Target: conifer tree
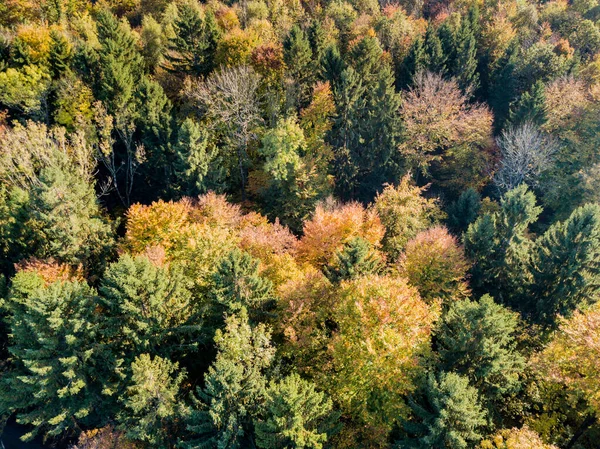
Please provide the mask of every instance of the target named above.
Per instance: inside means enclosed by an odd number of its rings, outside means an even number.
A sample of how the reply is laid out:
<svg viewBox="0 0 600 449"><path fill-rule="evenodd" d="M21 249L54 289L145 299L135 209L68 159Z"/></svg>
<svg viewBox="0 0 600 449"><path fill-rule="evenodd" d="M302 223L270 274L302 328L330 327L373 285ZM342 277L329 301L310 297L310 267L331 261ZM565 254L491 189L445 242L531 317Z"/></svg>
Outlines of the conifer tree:
<svg viewBox="0 0 600 449"><path fill-rule="evenodd" d="M213 13L208 10L203 18L198 7L191 3L186 3L179 4L177 16L173 25L175 37L170 41L166 58L169 62L173 71L198 76L206 76L214 69L216 49L220 38L220 32Z"/></svg>
<svg viewBox="0 0 600 449"><path fill-rule="evenodd" d="M525 92L511 108L509 112L509 122L514 125L521 125L527 122L530 122L541 126L546 120L545 103L545 88L543 83L539 80L538 80L529 91Z"/></svg>
<svg viewBox="0 0 600 449"><path fill-rule="evenodd" d="M208 146L208 136L206 130L190 118L187 118L178 129L177 140L174 146L175 156L175 175L179 186L183 194L193 196L200 194L207 190L207 177L210 165L216 155Z"/></svg>
<svg viewBox="0 0 600 449"><path fill-rule="evenodd" d="M253 446L252 422L258 415L263 406L267 391L267 381L264 371L271 365L275 351L270 342L270 333L262 323L253 329L249 324L247 311L242 307L237 315L231 315L226 320L224 331L217 330L214 340L218 352L217 357L205 376L204 389L197 388L198 399L196 399L187 419L187 426L190 436L181 446L185 449L202 449L206 448L233 449L249 447Z"/></svg>
<svg viewBox="0 0 600 449"><path fill-rule="evenodd" d="M178 351L193 350L199 331L199 326L192 322L199 312L195 307L185 278L176 270L157 266L144 256L132 257L124 254L119 260L108 267L99 287L99 305L103 311L102 336L110 345L116 364L124 366L126 371L135 357L143 353L154 355L158 354L170 358Z"/></svg>
<svg viewBox="0 0 600 449"><path fill-rule="evenodd" d="M157 356L152 358L149 354L140 354L133 362L131 366L131 384L127 389L122 401L125 408L118 419L125 427L127 436L133 440L142 441L152 448L163 449L174 447L174 423L180 417L183 407L178 403L181 385L185 377L185 373L178 370L178 364Z"/></svg>
<svg viewBox="0 0 600 449"><path fill-rule="evenodd" d="M468 378L471 385L478 389L481 399L492 412L497 412L506 394L516 393L522 384L519 378L525 367L525 359L515 350L518 321L517 315L504 307L495 303L489 295L485 295L478 302L466 300L453 302L448 310L443 316L436 332L441 369L446 372L454 372Z"/></svg>
<svg viewBox="0 0 600 449"><path fill-rule="evenodd" d="M461 193L459 198L448 207L448 226L457 232L461 233L465 231L471 223L475 222L481 208L481 198L478 192L474 188L470 188Z"/></svg>
<svg viewBox="0 0 600 449"><path fill-rule="evenodd" d="M50 33L51 40L48 61L53 79L57 79L71 71L71 62L73 58L73 51L71 45L63 34L55 30Z"/></svg>
<svg viewBox="0 0 600 449"><path fill-rule="evenodd" d="M236 248L223 259L213 277L213 293L216 303L221 305L228 313L236 313L243 308L247 310L252 318L268 309L274 299L272 282L259 275L259 260L255 259L247 253Z"/></svg>
<svg viewBox="0 0 600 449"><path fill-rule="evenodd" d="M535 243L532 267L533 279L529 293L535 300L535 315L539 321L548 324L553 324L559 314L568 317L576 309L583 308L597 300L600 289L600 205L588 204L575 210L566 221L553 224Z"/></svg>
<svg viewBox="0 0 600 449"><path fill-rule="evenodd" d="M327 440L327 435L324 426L332 415L333 404L324 393L316 391L314 384L301 378L298 374L292 374L277 382L271 382L267 390L262 419L258 419L255 424L256 440L257 447L265 449L291 448L306 449L321 449Z"/></svg>
<svg viewBox="0 0 600 449"><path fill-rule="evenodd" d="M58 281L46 286L41 276L34 272L21 272L13 278L11 290L3 308L8 312L7 320L11 335L9 350L12 361L10 371L4 373L0 385L0 411L4 416L16 412L17 422L33 426L23 437L27 440L40 433L50 436L56 436L76 430L79 425L100 426L112 413L112 401L102 393L111 393L109 365L106 361L107 355L98 340L100 336L95 315L94 290L82 281Z"/></svg>
<svg viewBox="0 0 600 449"><path fill-rule="evenodd" d="M401 65L398 77L398 86L401 88L407 88L412 84L414 75L419 72L427 68L428 58L423 39L419 36L413 41L408 54Z"/></svg>
<svg viewBox="0 0 600 449"><path fill-rule="evenodd" d="M468 378L454 373L442 373L436 378L433 374L429 375L424 385L409 402L414 419L403 422L405 436L395 444L398 449L428 449L432 448L447 449L466 449L474 446L482 437L482 430L486 423L485 410L481 407L476 389L469 385Z"/></svg>
<svg viewBox="0 0 600 449"><path fill-rule="evenodd" d="M427 56L427 70L438 73L443 75L446 71L446 63L447 57L442 46L442 43L437 32L431 23L426 30L424 45Z"/></svg>
<svg viewBox="0 0 600 449"><path fill-rule="evenodd" d="M477 71L477 47L475 35L472 22L466 18L462 18L460 27L456 32L456 45L454 65L451 73L457 80L460 87L465 91L469 89L478 87L479 79L479 75Z"/></svg>
<svg viewBox="0 0 600 449"><path fill-rule="evenodd" d="M325 275L333 283L340 283L341 281L354 279L367 274L375 274L382 269L382 261L369 242L360 237L356 237L344 245L344 248L336 253L335 259L334 263L324 268Z"/></svg>
<svg viewBox="0 0 600 449"><path fill-rule="evenodd" d="M306 106L310 99L311 88L314 81L314 73L312 69L312 52L310 42L306 34L298 25L294 25L283 43L284 55L284 59L288 72L297 85L298 91L298 100L301 106Z"/></svg>

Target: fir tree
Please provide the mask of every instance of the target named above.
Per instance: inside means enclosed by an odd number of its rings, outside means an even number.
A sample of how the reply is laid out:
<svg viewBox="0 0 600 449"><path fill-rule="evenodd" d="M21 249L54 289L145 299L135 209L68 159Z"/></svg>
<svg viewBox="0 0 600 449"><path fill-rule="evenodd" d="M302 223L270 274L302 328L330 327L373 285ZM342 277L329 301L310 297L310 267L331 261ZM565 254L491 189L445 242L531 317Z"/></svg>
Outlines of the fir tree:
<svg viewBox="0 0 600 449"><path fill-rule="evenodd" d="M364 275L377 273L382 267L382 261L374 250L369 242L360 237L356 237L345 244L343 249L337 252L335 258L335 262L331 265L324 268L325 275L333 283L340 283L341 281L354 279Z"/></svg>
<svg viewBox="0 0 600 449"><path fill-rule="evenodd" d="M166 57L173 71L199 76L206 76L212 71L215 65L215 56L218 42L220 38L220 32L213 13L208 11L203 19L199 8L191 3L182 3L178 8L177 17L173 25L175 37L170 41Z"/></svg>
<svg viewBox="0 0 600 449"><path fill-rule="evenodd" d="M502 405L504 395L517 393L521 385L520 375L525 368L525 359L515 350L518 318L515 313L495 303L489 295L485 295L477 302L465 300L453 302L442 318L436 333L441 369L446 372L454 372L467 377L471 385L478 389L482 400L496 414Z"/></svg>
<svg viewBox="0 0 600 449"><path fill-rule="evenodd" d="M183 194L194 196L207 191L207 177L210 165L216 155L208 146L208 138L206 130L189 118L183 122L178 131L177 140L174 147L175 155L175 173L178 184Z"/></svg>
<svg viewBox="0 0 600 449"><path fill-rule="evenodd" d="M178 370L178 364L157 356L153 358L148 354L140 354L131 364L131 384L127 389L122 401L125 408L118 419L125 427L127 436L133 440L142 441L152 448L162 449L174 447L174 441L175 421L180 417L183 407L178 404L181 385L185 377L185 373Z"/></svg>
<svg viewBox="0 0 600 449"><path fill-rule="evenodd" d="M51 73L53 78L57 79L71 71L71 62L73 58L73 51L71 45L63 34L55 30L50 33L51 41L48 59Z"/></svg>
<svg viewBox="0 0 600 449"><path fill-rule="evenodd" d="M332 415L332 402L323 393L316 391L314 384L302 379L298 374L292 374L277 382L271 382L267 390L264 407L263 418L255 421L256 443L257 447L265 449L291 448L314 449L321 449L326 441L328 436L324 428Z"/></svg>
<svg viewBox="0 0 600 449"><path fill-rule="evenodd" d="M545 86L539 79L528 92L525 92L515 104L511 106L509 113L509 122L513 125L521 125L527 122L530 122L541 126L546 120L545 103Z"/></svg>
<svg viewBox="0 0 600 449"><path fill-rule="evenodd" d="M428 61L428 57L422 37L418 37L413 41L408 54L401 65L397 79L399 88L406 88L412 84L414 75L427 67Z"/></svg>
<svg viewBox="0 0 600 449"><path fill-rule="evenodd" d="M427 56L427 66L428 70L438 73L443 75L446 71L446 63L447 57L444 52L441 41L437 32L431 24L430 24L427 29L425 36L425 40L424 45Z"/></svg>
<svg viewBox="0 0 600 449"><path fill-rule="evenodd" d="M226 320L224 331L217 330L214 341L218 352L216 359L205 375L204 389L197 388L198 399L194 399L194 404L187 418L187 428L191 435L181 446L185 449L200 449L207 448L232 449L253 447L252 421L256 418L264 403L267 391L267 382L264 371L271 365L275 351L270 342L270 333L262 323L255 328L250 327L246 310L242 307L237 315L231 315Z"/></svg>
<svg viewBox="0 0 600 449"><path fill-rule="evenodd" d="M99 341L100 334L95 317L95 291L82 281L58 281L46 286L41 276L34 272L21 272L13 279L11 290L3 308L9 313L7 319L11 335L9 350L12 359L11 370L3 374L0 391L0 412L7 415L16 412L17 422L32 426L23 438L27 440L42 432L49 436L56 436L75 431L79 425L101 426L112 412L112 401L102 393L111 393L109 364L105 362L107 355Z"/></svg>
<svg viewBox="0 0 600 449"><path fill-rule="evenodd" d="M471 21L463 19L459 28L456 33L456 43L454 65L451 72L453 76L457 79L459 85L465 92L469 89L474 89L478 87L479 77L477 70L478 61L477 58L477 47L475 35Z"/></svg>
<svg viewBox="0 0 600 449"><path fill-rule="evenodd" d="M306 106L310 100L311 88L314 81L314 73L312 69L312 52L310 42L304 31L296 24L290 31L283 43L284 55L284 59L288 72L297 84L298 92L298 101L301 106Z"/></svg>
<svg viewBox="0 0 600 449"><path fill-rule="evenodd" d="M554 324L558 314L569 317L574 310L585 307L596 301L600 290L600 206L592 203L575 210L566 221L553 224L535 243L533 261L533 281L529 293L535 300L535 315L538 320L546 324Z"/></svg>
<svg viewBox="0 0 600 449"><path fill-rule="evenodd" d="M478 192L474 188L470 188L461 193L460 197L448 207L448 225L457 232L461 233L465 231L471 223L475 222L481 208L481 198Z"/></svg>
<svg viewBox="0 0 600 449"><path fill-rule="evenodd" d="M429 375L424 385L409 402L413 416L412 420L403 422L403 426L406 436L395 444L398 449L428 449L432 448L447 449L466 449L474 446L482 437L482 430L486 423L484 410L480 404L476 389L470 385L467 378L454 373L441 373L437 379L433 374Z"/></svg>

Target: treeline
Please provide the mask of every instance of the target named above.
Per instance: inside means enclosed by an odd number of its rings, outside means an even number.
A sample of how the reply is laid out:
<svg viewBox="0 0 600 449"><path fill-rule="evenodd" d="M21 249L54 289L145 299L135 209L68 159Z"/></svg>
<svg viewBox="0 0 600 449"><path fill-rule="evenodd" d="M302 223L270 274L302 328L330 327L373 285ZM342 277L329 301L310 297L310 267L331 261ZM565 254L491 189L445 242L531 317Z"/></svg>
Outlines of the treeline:
<svg viewBox="0 0 600 449"><path fill-rule="evenodd" d="M592 449L600 438L600 229L600 7L596 0L529 2L415 2L255 0L231 3L157 0L11 0L0 5L0 415L27 426L26 440L42 434L49 444L81 449L138 448L365 448Z"/></svg>

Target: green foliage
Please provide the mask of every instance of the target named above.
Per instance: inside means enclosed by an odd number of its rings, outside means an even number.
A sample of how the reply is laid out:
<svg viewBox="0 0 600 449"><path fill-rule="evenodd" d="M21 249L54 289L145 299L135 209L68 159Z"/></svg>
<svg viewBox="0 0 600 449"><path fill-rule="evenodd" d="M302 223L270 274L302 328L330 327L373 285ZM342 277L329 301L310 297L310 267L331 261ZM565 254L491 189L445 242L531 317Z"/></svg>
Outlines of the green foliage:
<svg viewBox="0 0 600 449"><path fill-rule="evenodd" d="M20 69L9 68L5 71L0 73L0 103L6 107L34 118L42 118L46 115L45 103L50 83L50 78L44 69L33 65L26 65Z"/></svg>
<svg viewBox="0 0 600 449"><path fill-rule="evenodd" d="M344 248L336 253L334 262L330 265L324 268L324 272L328 279L333 283L339 283L345 280L349 280L370 274L375 274L382 269L382 261L369 242L360 237L355 237L344 245Z"/></svg>
<svg viewBox="0 0 600 449"><path fill-rule="evenodd" d="M255 424L256 440L257 447L265 449L276 449L282 447L304 449L321 449L327 440L327 433L323 431L323 425L332 414L333 405L330 399L326 398L325 394L317 391L312 383L303 379L298 374L292 374L277 382L271 382L267 390L264 407L263 419L258 419Z"/></svg>
<svg viewBox="0 0 600 449"><path fill-rule="evenodd" d="M540 125L546 121L545 116L545 101L544 84L538 80L533 86L530 91L523 93L516 104L511 109L509 113L509 122L516 125L531 122Z"/></svg>
<svg viewBox="0 0 600 449"><path fill-rule="evenodd" d="M186 449L201 449L205 448L234 449L247 447L252 438L252 422L262 408L267 394L267 381L264 371L271 365L275 351L270 342L270 333L262 323L254 328L250 326L245 308L241 308L238 314L229 316L226 320L224 331L216 330L215 343L218 353L215 361L205 376L205 388L196 390L199 396L187 419L188 430L192 435L181 446Z"/></svg>
<svg viewBox="0 0 600 449"><path fill-rule="evenodd" d="M58 78L70 72L71 68L71 63L73 56L73 51L72 47L64 35L56 31L52 31L50 34L51 40L50 50L48 60L49 67L53 78Z"/></svg>
<svg viewBox="0 0 600 449"><path fill-rule="evenodd" d="M12 361L11 371L3 374L0 392L0 411L3 415L16 412L19 423L33 426L23 437L27 441L42 431L53 437L76 431L79 425L98 425L108 418L111 400L102 394L110 393L110 384L103 383L108 377L105 350L98 340L100 335L95 316L95 291L82 281L59 281L46 286L43 279L34 272L23 272L13 278L11 290L4 307L8 314L7 320L11 334L9 349Z"/></svg>
<svg viewBox="0 0 600 449"><path fill-rule="evenodd" d="M131 369L132 374L131 381L132 385L128 387L125 397L122 399L125 409L120 419L125 427L128 437L134 440L146 442L150 447L161 448L173 447L171 442L173 438L172 427L174 422L180 415L181 407L178 403L181 384L185 377L185 372L178 372L178 364L157 356L153 358L147 354L141 354L132 362Z"/></svg>
<svg viewBox="0 0 600 449"><path fill-rule="evenodd" d="M485 412L479 402L477 391L474 387L470 386L466 377L453 373L443 373L437 378L430 373L425 383L416 396L409 401L413 414L413 420L403 422L405 437L397 442L396 448L409 449L427 449L431 448L464 449L471 447L479 441L483 435L482 431L486 423Z"/></svg>
<svg viewBox="0 0 600 449"><path fill-rule="evenodd" d="M206 130L194 121L188 118L183 122L178 131L176 144L174 145L174 149L176 157L175 164L175 174L182 193L192 195L203 193L207 190L207 177L211 163L215 156L215 152L210 149L208 145L208 136Z"/></svg>
<svg viewBox="0 0 600 449"><path fill-rule="evenodd" d="M456 231L461 233L467 230L468 226L474 222L477 218L481 209L481 197L475 189L470 188L461 193L460 197L448 207L448 223L449 227Z"/></svg>
<svg viewBox="0 0 600 449"><path fill-rule="evenodd" d="M453 302L442 318L436 333L441 369L446 372L454 372L468 378L472 386L478 389L482 401L489 407L491 412L499 412L498 408L502 406L504 395L516 393L521 386L520 375L524 372L525 360L515 349L518 330L518 315L495 303L489 295L485 295L477 302L466 300ZM492 415L493 419L498 415Z"/></svg>

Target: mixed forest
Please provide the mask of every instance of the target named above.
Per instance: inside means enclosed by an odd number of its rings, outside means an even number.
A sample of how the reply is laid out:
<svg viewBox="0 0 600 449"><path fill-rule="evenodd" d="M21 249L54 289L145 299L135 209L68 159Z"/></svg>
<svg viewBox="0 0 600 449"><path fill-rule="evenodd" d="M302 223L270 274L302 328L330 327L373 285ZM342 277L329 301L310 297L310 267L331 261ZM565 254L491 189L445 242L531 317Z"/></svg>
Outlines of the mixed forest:
<svg viewBox="0 0 600 449"><path fill-rule="evenodd" d="M0 13L0 422L22 425L24 441L41 438L47 447L82 449L595 449L600 442L600 4L595 0L107 0L1 0Z"/></svg>

